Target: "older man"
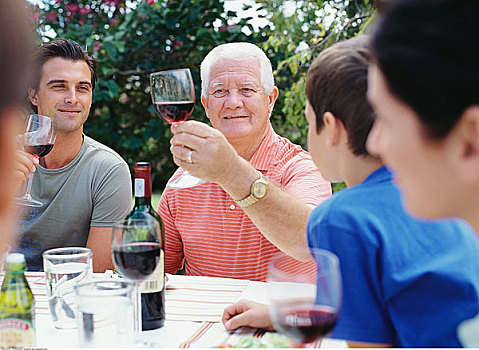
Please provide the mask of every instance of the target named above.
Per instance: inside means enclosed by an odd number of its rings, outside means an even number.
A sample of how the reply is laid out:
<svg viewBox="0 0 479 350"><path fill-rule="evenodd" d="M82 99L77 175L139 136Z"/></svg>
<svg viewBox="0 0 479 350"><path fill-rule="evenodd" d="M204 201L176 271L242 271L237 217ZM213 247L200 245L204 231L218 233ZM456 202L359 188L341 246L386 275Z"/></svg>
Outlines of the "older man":
<svg viewBox="0 0 479 350"><path fill-rule="evenodd" d="M286 139L277 135L272 128L269 118L278 95L278 90L274 85L271 63L261 49L250 43L232 43L218 46L207 55L201 65L202 89L201 100L212 127L202 123L191 121L172 126L171 150L175 161L181 168L173 175L172 181L182 174L183 169L210 182L188 189L174 189L167 187L161 198L158 210L165 224L166 240L165 271L173 273L182 268L184 260L186 274L265 280L269 261L279 249L294 252L294 248L306 246L306 224L311 209L332 194L330 184L324 180L314 165L309 154Z"/></svg>

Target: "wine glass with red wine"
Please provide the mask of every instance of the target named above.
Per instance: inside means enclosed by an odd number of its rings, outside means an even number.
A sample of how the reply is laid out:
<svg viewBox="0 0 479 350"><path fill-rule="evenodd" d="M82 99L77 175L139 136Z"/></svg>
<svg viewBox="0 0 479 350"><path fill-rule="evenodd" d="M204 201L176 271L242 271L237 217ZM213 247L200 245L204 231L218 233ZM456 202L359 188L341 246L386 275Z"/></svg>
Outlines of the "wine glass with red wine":
<svg viewBox="0 0 479 350"><path fill-rule="evenodd" d="M156 111L163 120L170 124L180 123L187 120L193 112L195 101L194 85L190 70L186 68L172 70L162 71L150 74L151 97ZM196 186L205 182L204 180L195 177L185 170L183 170L182 175L177 179L168 183L168 186L174 188L187 188Z"/></svg>
<svg viewBox="0 0 479 350"><path fill-rule="evenodd" d="M133 282L135 286L135 298L134 302L135 314L135 341L136 345L146 345L147 343L141 338L142 324L141 295L140 286L141 282L145 280L154 273L160 261L161 245L159 240L161 229L158 221L146 219L129 219L124 222L115 224L113 230L111 247L113 260L115 267L123 277Z"/></svg>
<svg viewBox="0 0 479 350"><path fill-rule="evenodd" d="M270 308L270 313L275 329L289 337L293 347L303 347L320 340L333 330L338 318L338 313L341 302L342 294L339 261L336 255L325 250L311 248L309 251L314 260L306 264L302 263L283 252L278 253L271 261L268 276L269 293L271 301Z"/></svg>
<svg viewBox="0 0 479 350"><path fill-rule="evenodd" d="M45 156L52 150L56 137L56 128L54 122L50 117L37 114L33 114L28 117L27 127L21 137L23 148L25 151L40 158ZM26 206L39 207L43 205L43 203L37 200L33 199L30 193L33 179L34 173L31 173L28 180L26 190L24 196L16 199L17 204Z"/></svg>

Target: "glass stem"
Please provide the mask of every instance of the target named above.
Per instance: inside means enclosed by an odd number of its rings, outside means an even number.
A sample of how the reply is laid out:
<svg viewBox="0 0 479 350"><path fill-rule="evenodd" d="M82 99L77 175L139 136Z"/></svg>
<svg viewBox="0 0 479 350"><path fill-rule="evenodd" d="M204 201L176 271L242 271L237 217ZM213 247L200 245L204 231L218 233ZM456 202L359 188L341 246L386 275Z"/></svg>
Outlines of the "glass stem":
<svg viewBox="0 0 479 350"><path fill-rule="evenodd" d="M135 283L135 311L135 333L136 341L141 341L142 323L141 302L141 298L140 283L136 282Z"/></svg>
<svg viewBox="0 0 479 350"><path fill-rule="evenodd" d="M31 173L28 180L27 185L26 191L24 195L24 198L28 200L30 200L32 198L30 194L32 185L33 175L34 177L34 172L31 172Z"/></svg>

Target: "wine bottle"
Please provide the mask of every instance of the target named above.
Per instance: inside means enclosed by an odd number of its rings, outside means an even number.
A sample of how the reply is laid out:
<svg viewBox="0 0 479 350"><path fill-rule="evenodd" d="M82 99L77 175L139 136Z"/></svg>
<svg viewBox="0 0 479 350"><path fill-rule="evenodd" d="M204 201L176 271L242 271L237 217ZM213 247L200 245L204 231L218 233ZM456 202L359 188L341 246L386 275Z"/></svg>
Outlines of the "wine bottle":
<svg viewBox="0 0 479 350"><path fill-rule="evenodd" d="M159 236L160 244L160 260L153 274L146 280L142 282L140 287L141 293L142 323L142 330L150 330L159 328L164 325L165 315L165 299L164 266L164 228L163 223L160 217L151 205L151 165L147 162L137 162L134 167L135 173L134 184L135 204L133 209L126 218L125 222L132 220L154 220L157 224L160 230Z"/></svg>
<svg viewBox="0 0 479 350"><path fill-rule="evenodd" d="M6 264L6 274L0 292L0 348L31 348L35 347L35 310L33 294L27 281L24 273L26 269L25 259L23 254L15 253L7 255Z"/></svg>

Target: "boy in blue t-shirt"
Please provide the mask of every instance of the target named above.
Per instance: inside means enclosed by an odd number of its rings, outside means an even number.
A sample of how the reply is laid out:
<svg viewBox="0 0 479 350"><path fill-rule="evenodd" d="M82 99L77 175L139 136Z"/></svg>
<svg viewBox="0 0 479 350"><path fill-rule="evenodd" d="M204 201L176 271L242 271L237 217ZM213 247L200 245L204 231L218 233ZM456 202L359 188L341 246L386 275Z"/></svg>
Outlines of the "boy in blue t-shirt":
<svg viewBox="0 0 479 350"><path fill-rule="evenodd" d="M461 347L456 331L460 322L477 314L479 306L479 243L469 227L459 221L424 222L410 217L402 207L399 193L392 180L391 172L375 157L366 151L366 141L374 120L373 114L366 98L369 51L366 37L358 37L337 44L322 52L313 63L308 73L306 92L308 101L305 112L309 126L308 143L313 159L325 178L333 182L344 181L348 187L320 205L312 212L308 225L308 246L330 250L339 256L343 282L343 300L338 323L332 333L332 337L347 340L353 346L436 347ZM266 306L246 301L242 301L225 309L223 320L227 329L234 329L244 325L272 329Z"/></svg>

